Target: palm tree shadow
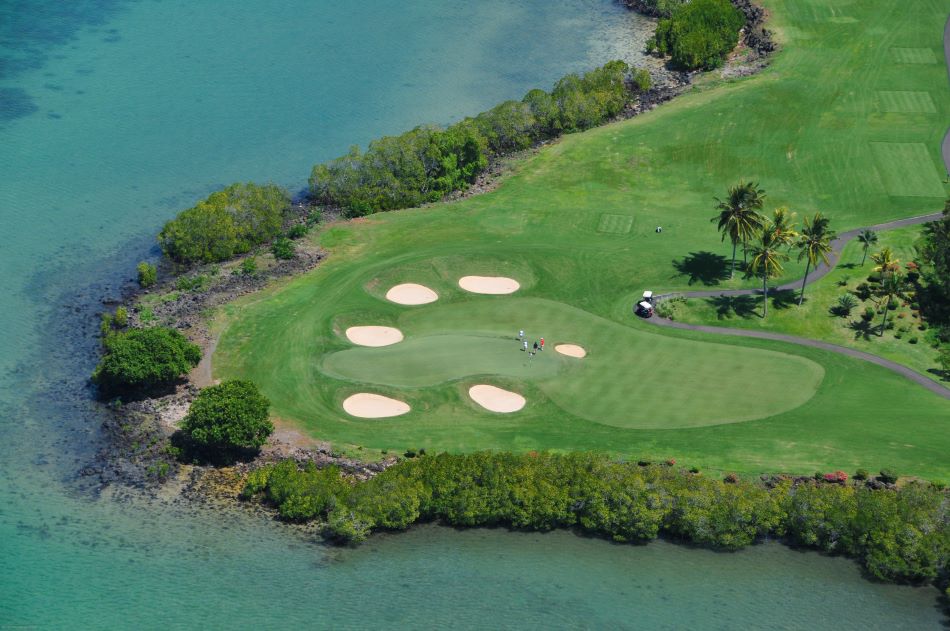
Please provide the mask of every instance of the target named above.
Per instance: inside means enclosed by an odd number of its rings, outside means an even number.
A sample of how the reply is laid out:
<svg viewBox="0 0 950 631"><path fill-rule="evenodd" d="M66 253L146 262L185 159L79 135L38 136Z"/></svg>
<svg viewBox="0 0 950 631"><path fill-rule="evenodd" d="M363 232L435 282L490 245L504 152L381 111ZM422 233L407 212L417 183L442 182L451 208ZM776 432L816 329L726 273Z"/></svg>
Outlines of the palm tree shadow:
<svg viewBox="0 0 950 631"><path fill-rule="evenodd" d="M699 283L707 286L716 285L729 278L730 259L718 254L706 251L692 252L681 260L673 260L672 264L680 276L689 276L688 285Z"/></svg>
<svg viewBox="0 0 950 631"><path fill-rule="evenodd" d="M736 316L740 318L747 319L757 314L756 308L759 304L758 299L752 295L745 295L731 296L721 295L707 299L707 303L716 309L718 319L722 320Z"/></svg>
<svg viewBox="0 0 950 631"><path fill-rule="evenodd" d="M950 370L943 370L932 368L928 369L927 368L927 372L935 375L943 381L950 381Z"/></svg>
<svg viewBox="0 0 950 631"><path fill-rule="evenodd" d="M848 327L854 331L855 331L855 339L860 339L869 340L876 336L875 332L876 328L871 322L863 319L849 321Z"/></svg>
<svg viewBox="0 0 950 631"><path fill-rule="evenodd" d="M772 306L778 310L786 309L797 304L798 300L797 296L798 292L795 290L787 289L780 291L775 290L769 292L769 297L771 298ZM807 297L804 301L807 302Z"/></svg>

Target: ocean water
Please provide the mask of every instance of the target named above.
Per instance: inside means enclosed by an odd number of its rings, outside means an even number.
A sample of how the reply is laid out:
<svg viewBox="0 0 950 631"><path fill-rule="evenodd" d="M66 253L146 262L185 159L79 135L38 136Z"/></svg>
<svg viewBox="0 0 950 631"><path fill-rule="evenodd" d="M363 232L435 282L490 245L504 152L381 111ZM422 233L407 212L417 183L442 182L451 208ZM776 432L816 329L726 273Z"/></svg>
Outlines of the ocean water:
<svg viewBox="0 0 950 631"><path fill-rule="evenodd" d="M237 180L275 181L297 191L304 186L311 164L343 153L350 146L424 122L445 123L618 56L636 61L647 22L606 0L430 0L347 3L318 0L203 2L176 0L0 0L0 535L0 627L56 628L247 628L269 626L528 628L552 627L922 629L941 625L935 590L873 584L862 579L855 563L769 545L729 555L664 544L621 546L559 532L545 535L426 528L376 538L357 550L328 548L296 532L238 510L225 513L191 507L160 497L150 502L110 491L98 496L77 473L101 446L100 419L84 382L93 362L95 314L130 279L135 261L155 256L154 235L164 221L211 190Z"/></svg>

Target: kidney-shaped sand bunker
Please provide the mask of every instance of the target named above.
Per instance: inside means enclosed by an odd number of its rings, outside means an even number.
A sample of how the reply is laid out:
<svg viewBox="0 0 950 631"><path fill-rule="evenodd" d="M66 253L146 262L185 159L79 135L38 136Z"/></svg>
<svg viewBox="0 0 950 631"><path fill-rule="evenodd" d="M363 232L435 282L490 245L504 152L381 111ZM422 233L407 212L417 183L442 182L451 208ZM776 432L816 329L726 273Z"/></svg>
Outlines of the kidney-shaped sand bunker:
<svg viewBox="0 0 950 631"><path fill-rule="evenodd" d="M344 400L343 405L344 410L352 416L360 418L369 418L373 419L400 416L410 411L410 406L404 402L377 394L367 393L357 393Z"/></svg>
<svg viewBox="0 0 950 631"><path fill-rule="evenodd" d="M520 288L520 284L516 280L506 277L466 276L459 279L458 283L461 288L469 292L482 294L501 295L514 293Z"/></svg>
<svg viewBox="0 0 950 631"><path fill-rule="evenodd" d="M421 305L430 303L438 300L438 294L433 290L423 285L412 283L404 283L391 287L386 294L386 299L397 304L408 305Z"/></svg>
<svg viewBox="0 0 950 631"><path fill-rule="evenodd" d="M471 387L469 390L469 396L480 406L490 411L500 413L512 413L520 410L526 405L526 400L522 395L493 386L484 384L480 384Z"/></svg>

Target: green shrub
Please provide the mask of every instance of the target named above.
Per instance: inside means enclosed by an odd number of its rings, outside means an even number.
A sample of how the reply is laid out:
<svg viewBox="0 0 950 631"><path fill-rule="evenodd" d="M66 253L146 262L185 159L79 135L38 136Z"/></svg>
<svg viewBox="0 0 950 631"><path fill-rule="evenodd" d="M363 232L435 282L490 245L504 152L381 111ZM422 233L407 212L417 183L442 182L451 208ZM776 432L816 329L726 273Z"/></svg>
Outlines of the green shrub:
<svg viewBox="0 0 950 631"><path fill-rule="evenodd" d="M252 276L257 272L258 268L256 257L250 256L243 260L240 266L240 273L246 276Z"/></svg>
<svg viewBox="0 0 950 631"><path fill-rule="evenodd" d="M876 312L874 308L869 306L865 308L864 312L862 313L861 317L865 322L869 322L874 319Z"/></svg>
<svg viewBox="0 0 950 631"><path fill-rule="evenodd" d="M294 258L296 250L295 246L291 240L285 237L280 237L272 243L271 251L276 260L288 260Z"/></svg>
<svg viewBox="0 0 950 631"><path fill-rule="evenodd" d="M673 65L688 70L719 68L728 53L737 45L740 30L745 25L745 17L727 0L694 0L674 9L670 17L659 21L654 38L651 43L658 53L670 56Z"/></svg>
<svg viewBox="0 0 950 631"><path fill-rule="evenodd" d="M174 219L166 223L158 238L160 244L165 254L179 263L191 264L201 262L223 261L248 251L253 247L275 237L280 231L285 213L290 203L290 198L284 190L274 185L259 185L247 183L233 185L212 194L192 208L182 212Z"/></svg>
<svg viewBox="0 0 950 631"><path fill-rule="evenodd" d="M172 384L200 362L202 350L176 330L164 327L155 327L147 329L134 329L109 335L104 341L105 353L92 375L93 381L108 395L164 387Z"/></svg>
<svg viewBox="0 0 950 631"><path fill-rule="evenodd" d="M141 288L148 288L154 285L157 281L157 267L154 265L144 261L138 264L137 267L138 282Z"/></svg>
<svg viewBox="0 0 950 631"><path fill-rule="evenodd" d="M182 431L195 445L212 450L257 449L262 446L274 428L268 417L270 401L260 393L256 385L250 381L231 380L201 390L192 403L181 425Z"/></svg>
<svg viewBox="0 0 950 631"><path fill-rule="evenodd" d="M883 469L879 472L878 479L881 481L890 484L896 483L898 479L898 475L890 469Z"/></svg>
<svg viewBox="0 0 950 631"><path fill-rule="evenodd" d="M180 291L199 292L205 291L210 287L211 281L210 277L206 273L193 276L181 276L176 281L176 289Z"/></svg>
<svg viewBox="0 0 950 631"><path fill-rule="evenodd" d="M151 323L155 320L155 316L153 310L149 307L141 307L139 310L139 320L143 325L147 325Z"/></svg>
<svg viewBox="0 0 950 631"><path fill-rule="evenodd" d="M846 317L850 316L852 310L858 306L858 301L856 297L850 293L846 293L840 296L839 296L834 306L830 310L832 314L841 317Z"/></svg>
<svg viewBox="0 0 950 631"><path fill-rule="evenodd" d="M287 233L287 238L292 239L298 239L306 235L308 231L308 227L303 224L296 224L291 226Z"/></svg>
<svg viewBox="0 0 950 631"><path fill-rule="evenodd" d="M917 344L919 340L918 341L918 337L914 336L913 336L909 338L908 341L911 344Z"/></svg>
<svg viewBox="0 0 950 631"><path fill-rule="evenodd" d="M113 323L115 327L120 328L125 328L128 324L128 309L124 306L120 306L116 308L115 313L113 317Z"/></svg>
<svg viewBox="0 0 950 631"><path fill-rule="evenodd" d="M854 475L854 480L865 480L869 477L869 472L865 469L857 469Z"/></svg>

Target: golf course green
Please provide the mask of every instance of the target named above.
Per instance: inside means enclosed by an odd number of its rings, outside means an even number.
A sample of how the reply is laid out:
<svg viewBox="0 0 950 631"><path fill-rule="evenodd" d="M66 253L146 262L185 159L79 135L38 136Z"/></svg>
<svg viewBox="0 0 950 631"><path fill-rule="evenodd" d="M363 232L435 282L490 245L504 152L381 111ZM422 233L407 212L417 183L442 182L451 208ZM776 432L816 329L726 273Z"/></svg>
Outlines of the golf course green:
<svg viewBox="0 0 950 631"><path fill-rule="evenodd" d="M950 115L950 95L941 46L947 7L926 0L866 1L766 0L783 49L767 69L750 78L724 79L714 73L702 79L692 91L647 114L566 138L520 164L496 191L460 201L326 225L314 236L330 255L313 271L223 307L216 322L221 334L213 359L215 378L251 378L270 399L276 418L345 450L597 450L630 457L669 458L717 470L813 472L817 470L892 467L903 474L945 479L950 473L950 402L881 367L826 351L762 340L744 340L648 327L630 309L643 290L754 286L757 280L727 280L730 249L714 230L714 199L740 180L754 180L767 191L766 210L784 204L801 216L821 210L839 231L939 209L949 190L940 177L939 144ZM388 419L359 419L344 413L341 402L359 391L384 395L410 404L410 412ZM528 404L515 414L495 414L475 405L466 393L474 384L491 384L523 395ZM380 349L355 346L343 333L349 326L395 326L406 338ZM517 280L521 289L508 296L476 295L458 288L460 276L503 276ZM439 300L419 307L393 304L384 295L399 283L417 283L435 290ZM545 350L532 357L519 349L518 330L530 339L546 338ZM589 353L582 360L557 354L552 347L559 343L579 344ZM800 276L803 266L788 264L784 281Z"/></svg>

